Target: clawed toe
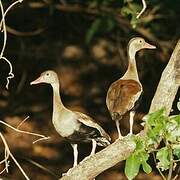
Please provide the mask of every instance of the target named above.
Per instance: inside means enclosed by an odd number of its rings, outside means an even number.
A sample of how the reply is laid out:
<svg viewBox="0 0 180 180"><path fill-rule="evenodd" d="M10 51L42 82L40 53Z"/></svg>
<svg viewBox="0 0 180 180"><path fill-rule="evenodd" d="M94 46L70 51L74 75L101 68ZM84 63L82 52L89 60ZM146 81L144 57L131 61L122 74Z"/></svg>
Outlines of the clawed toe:
<svg viewBox="0 0 180 180"><path fill-rule="evenodd" d="M125 137L122 136L119 136L115 141L115 142L119 140L121 140Z"/></svg>

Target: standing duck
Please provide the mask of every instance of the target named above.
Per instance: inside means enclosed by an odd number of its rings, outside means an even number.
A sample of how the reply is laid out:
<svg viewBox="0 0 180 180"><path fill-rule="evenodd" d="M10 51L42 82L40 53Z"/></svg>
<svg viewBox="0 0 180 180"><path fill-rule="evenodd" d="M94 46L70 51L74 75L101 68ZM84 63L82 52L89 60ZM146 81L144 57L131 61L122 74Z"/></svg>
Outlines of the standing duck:
<svg viewBox="0 0 180 180"><path fill-rule="evenodd" d="M139 99L142 92L143 91L142 86L139 80L136 63L135 57L136 53L137 52L142 49L155 49L156 47L152 45L147 43L143 38L137 37L130 40L128 46L128 55L129 61L128 68L126 72L123 77L112 83L108 90L106 100L106 104L113 120L116 122L116 126L118 131L119 138L123 138L120 131L119 122L126 113L130 113L130 120L129 118L130 124L130 134L134 133L133 132L132 130L133 126L133 120L135 113L134 111L136 107L136 103L138 99Z"/></svg>
<svg viewBox="0 0 180 180"><path fill-rule="evenodd" d="M74 153L74 162L73 166L74 168L77 164L78 160L78 151L77 147L79 143L85 142L92 142L92 150L90 156L94 154L95 153L96 145L103 146L107 146L110 144L110 140L111 140L108 134L104 131L102 127L97 124L92 118L80 112L72 111L66 108L63 104L61 100L60 92L59 91L60 85L59 80L57 74L53 71L49 70L42 73L39 78L30 83L32 84L30 85L42 83L46 83L51 85L53 89L53 108L52 121L55 128L58 133L63 137L69 141L72 146Z"/></svg>

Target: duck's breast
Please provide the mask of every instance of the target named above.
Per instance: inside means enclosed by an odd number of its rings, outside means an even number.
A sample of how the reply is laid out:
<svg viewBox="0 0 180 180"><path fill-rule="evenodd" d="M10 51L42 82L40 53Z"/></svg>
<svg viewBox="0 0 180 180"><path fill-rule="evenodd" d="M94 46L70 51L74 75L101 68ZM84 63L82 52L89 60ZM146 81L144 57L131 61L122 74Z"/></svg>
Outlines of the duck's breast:
<svg viewBox="0 0 180 180"><path fill-rule="evenodd" d="M75 115L71 112L65 111L66 112L61 111L63 112L55 113L54 111L53 116L53 124L57 132L63 137L67 137L71 135L76 131L78 131L80 127L80 123L77 120Z"/></svg>

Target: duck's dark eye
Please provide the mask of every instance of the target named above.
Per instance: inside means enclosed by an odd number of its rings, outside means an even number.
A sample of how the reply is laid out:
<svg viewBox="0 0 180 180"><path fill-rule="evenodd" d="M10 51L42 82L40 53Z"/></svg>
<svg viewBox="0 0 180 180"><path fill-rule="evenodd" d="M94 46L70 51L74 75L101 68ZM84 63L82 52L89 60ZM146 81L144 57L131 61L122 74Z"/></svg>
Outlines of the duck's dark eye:
<svg viewBox="0 0 180 180"><path fill-rule="evenodd" d="M142 40L138 41L141 43L142 43Z"/></svg>
<svg viewBox="0 0 180 180"><path fill-rule="evenodd" d="M45 74L48 76L49 76L49 73Z"/></svg>

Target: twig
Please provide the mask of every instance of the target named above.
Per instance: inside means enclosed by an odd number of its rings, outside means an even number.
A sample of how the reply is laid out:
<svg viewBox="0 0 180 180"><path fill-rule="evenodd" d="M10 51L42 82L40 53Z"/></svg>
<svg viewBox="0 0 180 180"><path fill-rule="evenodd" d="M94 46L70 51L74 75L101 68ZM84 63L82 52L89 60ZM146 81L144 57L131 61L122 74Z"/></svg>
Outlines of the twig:
<svg viewBox="0 0 180 180"><path fill-rule="evenodd" d="M165 176L163 174L157 165L156 157L155 156L154 152L152 152L154 163L155 161L156 167L157 169L161 176L162 176L163 180L166 180Z"/></svg>
<svg viewBox="0 0 180 180"><path fill-rule="evenodd" d="M20 170L26 179L27 180L31 180L29 178L20 165L15 158L11 152L7 143L2 133L0 131L0 136L2 140L5 147L6 154L5 155L5 159L9 158L10 156L12 158L14 162ZM7 165L9 165L8 161L7 164L4 166L6 166L4 170L1 172L5 172L3 171L7 170ZM6 159L5 162L7 161Z"/></svg>
<svg viewBox="0 0 180 180"><path fill-rule="evenodd" d="M24 1L22 0L18 0L16 1L9 6L3 14L2 19L0 23L0 28L1 28L3 21L6 15L10 9L14 6L19 3L22 3Z"/></svg>
<svg viewBox="0 0 180 180"><path fill-rule="evenodd" d="M2 3L2 1L0 0L0 5L2 17L1 23L0 25L2 25L3 31L4 36L3 45L0 55L0 59L3 59L4 60L9 64L10 70L6 79L7 79L6 87L8 90L9 83L9 79L13 78L14 76L14 74L12 72L12 66L10 62L7 58L4 57L4 51L6 46L7 38L7 33L5 20L5 16L4 9ZM10 5L10 8L9 7L6 11L6 13L14 6Z"/></svg>
<svg viewBox="0 0 180 180"><path fill-rule="evenodd" d="M7 161L9 157L7 154L6 155L5 153L5 157L3 161L1 161L1 162L5 163L5 167L0 173L1 175L5 170L8 174L8 169L10 161ZM5 152L7 153L7 150L5 148Z"/></svg>
<svg viewBox="0 0 180 180"><path fill-rule="evenodd" d="M0 30L2 26L3 35L4 33L3 45L0 55L0 59L1 59L5 60L8 64L10 68L10 70L6 79L7 79L6 89L7 88L8 90L9 83L9 79L13 78L14 76L14 74L12 72L12 65L8 59L4 57L4 53L7 41L7 32L5 20L5 17L9 10L18 3L20 3L24 0L18 0L13 3L7 8L5 12L4 11L3 4L2 6L2 1L0 0L0 7L1 11L2 19L0 23Z"/></svg>
<svg viewBox="0 0 180 180"><path fill-rule="evenodd" d="M2 25L4 36L3 46L0 54L0 57L3 57L4 52L6 45L7 38L7 34L5 22L4 13L4 9L2 3L2 1L0 0L0 5L2 17Z"/></svg>
<svg viewBox="0 0 180 180"><path fill-rule="evenodd" d="M8 174L9 160L8 162L9 157L11 157L22 173L27 180L29 180L29 178L24 171L15 158L10 151L5 139L1 132L0 131L0 135L5 147L5 156L4 154L5 158L0 162L0 164L4 163L5 164L5 168L0 172L0 174L4 172L5 170ZM36 136L40 137L40 138L34 141L33 144L40 141L41 140L49 139L51 137L47 137L43 135L39 134L26 131L20 130L19 128L29 117L29 116L23 120L17 127L17 128L14 127L0 120L0 123L10 128L19 133L20 133Z"/></svg>
<svg viewBox="0 0 180 180"><path fill-rule="evenodd" d="M11 27L6 25L7 32L14 35L19 36L33 36L38 35L44 31L45 31L46 27L45 26L32 31L25 32L19 31Z"/></svg>
<svg viewBox="0 0 180 180"><path fill-rule="evenodd" d="M143 14L147 7L146 1L144 0L142 0L143 7L141 11L140 10L140 14L139 12L138 15L136 17L137 19L140 18L141 15Z"/></svg>
<svg viewBox="0 0 180 180"><path fill-rule="evenodd" d="M0 120L0 124L1 123L6 126L16 131L17 132L30 135L41 137L39 139L34 141L33 144L41 140L46 140L50 138L51 137L47 137L43 135L39 134L26 131L20 130L4 122Z"/></svg>
<svg viewBox="0 0 180 180"><path fill-rule="evenodd" d="M7 81L6 86L7 90L9 86L9 82L11 82L8 80L14 78L14 75L12 71L12 65L10 61L6 58L4 57L2 57L0 58L4 60L9 64L10 70L6 79Z"/></svg>
<svg viewBox="0 0 180 180"><path fill-rule="evenodd" d="M178 178L179 174L176 174L174 178L171 180L176 180Z"/></svg>
<svg viewBox="0 0 180 180"><path fill-rule="evenodd" d="M170 158L170 166L168 175L167 180L171 180L172 176L173 168L173 156L172 149L170 146L169 150Z"/></svg>
<svg viewBox="0 0 180 180"><path fill-rule="evenodd" d="M18 130L22 124L28 119L29 119L29 116L27 116L23 121L22 120L20 124L19 122L19 125L17 127Z"/></svg>

